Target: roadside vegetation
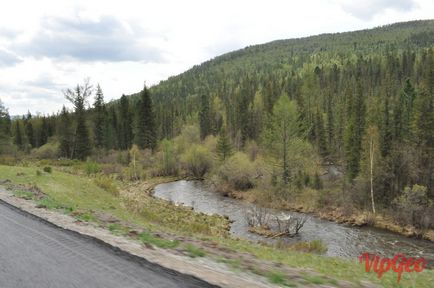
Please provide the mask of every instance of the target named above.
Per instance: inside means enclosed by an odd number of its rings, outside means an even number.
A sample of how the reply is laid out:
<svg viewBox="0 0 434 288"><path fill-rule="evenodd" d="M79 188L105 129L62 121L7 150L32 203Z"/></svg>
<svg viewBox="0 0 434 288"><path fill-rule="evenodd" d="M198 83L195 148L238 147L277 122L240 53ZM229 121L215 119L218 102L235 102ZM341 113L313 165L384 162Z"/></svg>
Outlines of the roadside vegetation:
<svg viewBox="0 0 434 288"><path fill-rule="evenodd" d="M292 285L300 287L311 284L319 283L339 286L342 280L357 283L364 281L378 282L387 287L395 287L396 277L391 273L386 273L379 282L374 274L365 273L363 266L354 261L326 257L315 254L324 252L325 247L320 243L300 243L294 246L288 246L282 243L274 245L256 244L243 240L230 238L228 232L228 220L219 216L196 213L189 208L176 206L168 202L153 198L150 193L154 185L174 179L169 177L153 178L147 181L139 181L134 183L112 180L118 191L117 195L101 188L93 181L101 175L86 175L85 163L74 162L73 166L52 166L51 173L43 172L38 175L37 171L42 171L41 167L46 167L48 163L44 162L37 166L20 167L16 166L0 166L0 185L8 189L18 197L35 201L40 208L52 209L70 215L83 222L91 222L109 230L114 234L132 238L149 247L156 247L169 250L193 258L207 257L226 264L234 270L247 270L268 278L271 282L281 285ZM404 274L401 284L403 288L412 285L416 287L429 287L434 279L434 271L428 270L417 274Z"/></svg>

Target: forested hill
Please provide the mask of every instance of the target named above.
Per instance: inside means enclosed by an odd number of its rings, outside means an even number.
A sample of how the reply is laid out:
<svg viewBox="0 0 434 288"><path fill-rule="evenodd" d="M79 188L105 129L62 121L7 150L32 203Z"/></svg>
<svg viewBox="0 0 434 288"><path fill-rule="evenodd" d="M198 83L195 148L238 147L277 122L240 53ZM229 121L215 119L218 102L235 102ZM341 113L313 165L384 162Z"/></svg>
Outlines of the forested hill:
<svg viewBox="0 0 434 288"><path fill-rule="evenodd" d="M297 39L281 40L249 47L217 57L152 87L151 91L154 101L160 138L171 138L179 133L183 125L205 119L202 125L203 134L218 134L224 124L235 146L242 147L250 139L265 146L264 137L278 99L285 95L295 102L303 132L324 158L343 164L350 180L360 174L364 151L363 140L369 131L378 140L381 153L384 177L380 185L391 197L397 195L407 184L416 183L427 185L432 194L433 165L423 161L418 164L407 153L416 149L432 160L434 125L432 118L434 74L433 69L434 20L427 20L393 24L369 30L315 36ZM426 146L417 148L422 143Z"/></svg>

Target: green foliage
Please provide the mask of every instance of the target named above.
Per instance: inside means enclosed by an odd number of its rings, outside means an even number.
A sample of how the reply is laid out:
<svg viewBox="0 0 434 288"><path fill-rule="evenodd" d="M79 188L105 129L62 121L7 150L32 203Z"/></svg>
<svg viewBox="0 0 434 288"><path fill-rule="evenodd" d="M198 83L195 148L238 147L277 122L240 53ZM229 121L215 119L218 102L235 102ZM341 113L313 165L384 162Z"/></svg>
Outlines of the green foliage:
<svg viewBox="0 0 434 288"><path fill-rule="evenodd" d="M100 176L94 179L94 183L99 187L115 196L119 196L119 191L117 186L114 181L110 177L104 176Z"/></svg>
<svg viewBox="0 0 434 288"><path fill-rule="evenodd" d="M136 117L136 121L137 125L136 129L135 142L141 149L155 149L157 145L157 137L155 124L154 113L153 109L152 102L148 88L147 89L146 85L141 93L141 97L138 106Z"/></svg>
<svg viewBox="0 0 434 288"><path fill-rule="evenodd" d="M143 232L139 234L139 239L144 243L157 246L157 247L165 249L172 249L177 247L180 243L179 241L175 240L175 241L163 239L163 238L158 237L146 232Z"/></svg>
<svg viewBox="0 0 434 288"><path fill-rule="evenodd" d="M206 138L205 137L211 133L211 125L210 110L210 106L208 97L202 93L201 98L201 105L199 113L200 134L202 140Z"/></svg>
<svg viewBox="0 0 434 288"><path fill-rule="evenodd" d="M401 215L401 220L416 227L427 228L432 225L434 227L434 223L432 219L432 211L433 205L432 201L428 198L427 193L427 188L416 184L411 187L406 187L401 195L393 201Z"/></svg>
<svg viewBox="0 0 434 288"><path fill-rule="evenodd" d="M50 173L51 175L52 171L52 167L51 166L47 166L43 168L43 171L47 173Z"/></svg>
<svg viewBox="0 0 434 288"><path fill-rule="evenodd" d="M255 186L256 178L262 174L259 165L257 163L250 161L249 157L245 154L241 152L237 152L222 165L218 170L217 174L221 182L227 183L237 190L245 190L253 188Z"/></svg>
<svg viewBox="0 0 434 288"><path fill-rule="evenodd" d="M166 139L164 139L161 143L160 145L161 157L160 163L161 167L160 169L161 175L177 175L178 171L177 160L174 149L174 146L172 142Z"/></svg>
<svg viewBox="0 0 434 288"><path fill-rule="evenodd" d="M103 146L105 142L105 131L104 133L105 125L105 117L106 113L105 109L104 98L102 90L99 84L97 86L97 90L95 95L94 110L95 110L94 115L94 132L95 146L98 148L104 147Z"/></svg>
<svg viewBox="0 0 434 288"><path fill-rule="evenodd" d="M100 173L102 169L100 165L100 164L96 163L98 162L91 161L90 160L85 162L85 171L87 175L91 175L95 174Z"/></svg>
<svg viewBox="0 0 434 288"><path fill-rule="evenodd" d="M206 173L212 169L213 163L213 158L211 153L204 147L200 145L192 145L181 157L182 164L189 175L196 178L202 178Z"/></svg>
<svg viewBox="0 0 434 288"><path fill-rule="evenodd" d="M232 145L228 136L226 132L226 129L223 128L218 138L217 143L216 151L218 156L221 161L223 161L230 157L232 154Z"/></svg>
<svg viewBox="0 0 434 288"><path fill-rule="evenodd" d="M185 250L186 250L189 257L194 258L200 257L204 257L206 256L206 252L202 249L191 244L187 244L186 246L185 244Z"/></svg>

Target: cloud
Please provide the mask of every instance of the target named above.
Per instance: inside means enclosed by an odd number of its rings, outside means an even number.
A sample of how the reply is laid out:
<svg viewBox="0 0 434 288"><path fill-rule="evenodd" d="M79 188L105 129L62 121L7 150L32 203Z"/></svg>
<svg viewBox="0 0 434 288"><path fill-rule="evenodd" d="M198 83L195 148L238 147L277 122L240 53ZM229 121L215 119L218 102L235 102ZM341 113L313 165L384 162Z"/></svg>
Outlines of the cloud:
<svg viewBox="0 0 434 288"><path fill-rule="evenodd" d="M388 9L393 10L406 12L410 11L417 6L414 0L366 0L362 1L342 0L337 0L338 3L342 8L345 11L362 20L371 20L374 16L383 12Z"/></svg>
<svg viewBox="0 0 434 288"><path fill-rule="evenodd" d="M0 67L3 67L12 66L22 61L21 60L20 58L19 58L14 54L6 50L1 50L0 48Z"/></svg>
<svg viewBox="0 0 434 288"><path fill-rule="evenodd" d="M151 36L138 27L131 27L130 25L122 23L113 16L104 16L96 21L78 18L74 19L68 19L52 17L46 17L41 22L41 28L35 36L28 42L14 45L16 49L27 56L68 59L69 58L85 62L100 61L114 62L125 61L160 62L164 59L161 51L149 43Z"/></svg>

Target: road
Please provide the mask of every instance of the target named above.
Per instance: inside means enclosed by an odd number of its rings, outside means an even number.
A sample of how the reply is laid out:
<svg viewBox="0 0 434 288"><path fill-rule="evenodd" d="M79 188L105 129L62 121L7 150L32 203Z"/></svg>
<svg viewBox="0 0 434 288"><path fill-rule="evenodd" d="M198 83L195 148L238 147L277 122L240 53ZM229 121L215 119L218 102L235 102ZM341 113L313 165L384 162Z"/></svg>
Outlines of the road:
<svg viewBox="0 0 434 288"><path fill-rule="evenodd" d="M30 215L0 202L0 288L23 288L76 287L107 288L114 287L118 288L141 287L214 287L209 284L193 277L176 272L134 257L107 247L90 238L57 228Z"/></svg>

